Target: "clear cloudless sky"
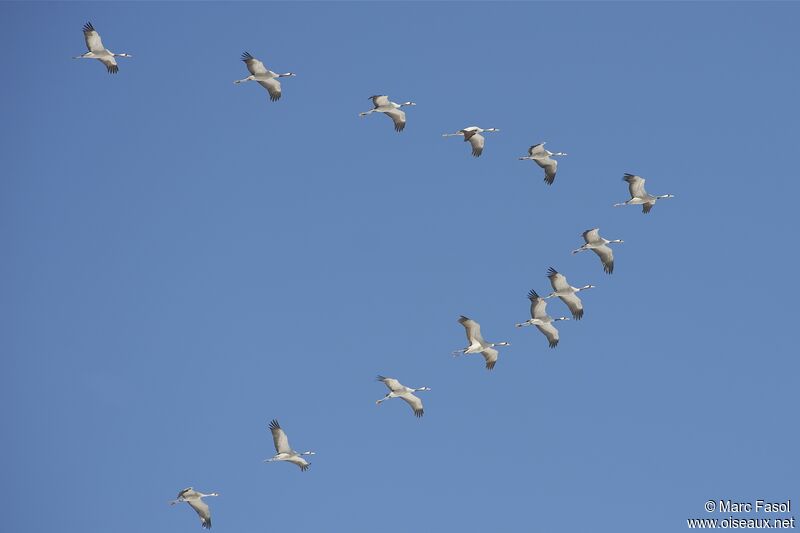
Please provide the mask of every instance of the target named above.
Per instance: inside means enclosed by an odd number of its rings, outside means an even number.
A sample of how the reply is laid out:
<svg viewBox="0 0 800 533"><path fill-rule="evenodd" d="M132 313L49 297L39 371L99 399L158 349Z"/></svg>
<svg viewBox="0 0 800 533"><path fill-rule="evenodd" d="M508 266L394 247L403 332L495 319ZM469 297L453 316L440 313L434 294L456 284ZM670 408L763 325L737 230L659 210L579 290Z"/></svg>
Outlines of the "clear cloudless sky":
<svg viewBox="0 0 800 533"><path fill-rule="evenodd" d="M210 500L215 532L496 532L683 531L688 517L728 517L702 510L707 499L786 501L800 509L798 448L797 244L800 6L790 3L2 3L0 225L0 403L3 530L11 533L200 532L200 523L189 507L166 505L185 486L222 495ZM549 293L548 266L564 272L573 285L595 284L584 296L585 319L560 323L561 344L552 351L536 328L514 329L529 316L528 289ZM511 341L489 373L480 356L450 357L467 342L458 315L476 318L488 340ZM256 83L233 85L248 74L239 56L247 50L278 72L294 71L277 103ZM296 449L317 451L306 473L287 463L261 463L274 453L267 422L278 418ZM598 226L605 238L619 238L614 275L605 275L595 254L571 255L583 230ZM89 20L112 51L131 53L112 77L99 62L70 59L86 51L81 28ZM417 420L401 399L374 406L386 392L377 373L425 387L425 417ZM416 102L402 134L382 115L358 118L373 93ZM645 216L639 207L611 208L629 197L623 172L642 174L652 194L674 193ZM566 153L552 188L532 162L516 160L538 141ZM477 160L462 139L440 137L469 125L499 128ZM559 300L549 301L553 316L569 313Z"/></svg>

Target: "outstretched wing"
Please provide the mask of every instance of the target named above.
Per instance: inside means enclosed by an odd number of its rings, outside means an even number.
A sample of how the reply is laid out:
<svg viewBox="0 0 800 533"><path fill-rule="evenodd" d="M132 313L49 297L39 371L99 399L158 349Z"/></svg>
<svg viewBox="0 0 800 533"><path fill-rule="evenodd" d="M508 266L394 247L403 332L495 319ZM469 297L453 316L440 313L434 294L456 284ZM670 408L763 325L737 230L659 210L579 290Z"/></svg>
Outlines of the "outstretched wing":
<svg viewBox="0 0 800 533"><path fill-rule="evenodd" d="M471 145L472 149L472 154L474 157L478 157L481 155L484 148L485 140L483 136L478 133L474 132L469 133L465 132L465 140L469 141Z"/></svg>
<svg viewBox="0 0 800 533"><path fill-rule="evenodd" d="M529 157L537 157L542 156L546 154L544 147L544 143L539 143L530 147L528 151Z"/></svg>
<svg viewBox="0 0 800 533"><path fill-rule="evenodd" d="M392 109L383 113L390 117L394 123L395 131L400 132L404 129L406 122L406 117L405 112L400 109Z"/></svg>
<svg viewBox="0 0 800 533"><path fill-rule="evenodd" d="M533 159L544 171L545 173L544 181L549 185L552 185L555 179L557 170L557 161L545 156L545 157Z"/></svg>
<svg viewBox="0 0 800 533"><path fill-rule="evenodd" d="M98 58L106 67L108 72L111 74L116 74L119 69L115 59L113 56L108 56L106 57Z"/></svg>
<svg viewBox="0 0 800 533"><path fill-rule="evenodd" d="M649 213L652 208L655 204L655 203L656 202L652 201L651 202L647 202L643 204L642 205L642 212L645 214Z"/></svg>
<svg viewBox="0 0 800 533"><path fill-rule="evenodd" d="M267 89L271 101L276 101L280 99L282 94L281 89L281 85L277 78L272 78L267 80L261 81L257 81L261 86Z"/></svg>
<svg viewBox="0 0 800 533"><path fill-rule="evenodd" d="M564 275L555 270L554 268L550 267L548 270L548 277L550 281L552 287L555 291L559 291L571 288L570 287Z"/></svg>
<svg viewBox="0 0 800 533"><path fill-rule="evenodd" d="M481 354L484 358L486 362L486 368L491 371L494 367L498 358L499 353L496 349L489 347L482 351Z"/></svg>
<svg viewBox="0 0 800 533"><path fill-rule="evenodd" d="M540 319L546 316L546 311L547 301L539 296L535 290L530 290L528 296L531 301L531 317Z"/></svg>
<svg viewBox="0 0 800 533"><path fill-rule="evenodd" d="M282 429L277 420L274 419L270 422L269 427L273 437L274 445L277 453L289 453L292 451L288 441L288 438L286 434Z"/></svg>
<svg viewBox="0 0 800 533"><path fill-rule="evenodd" d="M470 345L477 344L483 345L485 342L481 335L480 326L477 322L462 315L458 321L465 327L467 339Z"/></svg>
<svg viewBox="0 0 800 533"><path fill-rule="evenodd" d="M250 73L254 75L258 75L267 74L267 70L264 64L259 60L253 57L250 53L245 51L242 55L241 59L246 65Z"/></svg>
<svg viewBox="0 0 800 533"><path fill-rule="evenodd" d="M644 188L645 179L639 176L626 173L624 176L623 180L629 183L629 191L632 198L645 198L647 194Z"/></svg>
<svg viewBox="0 0 800 533"><path fill-rule="evenodd" d="M94 28L91 22L87 22L83 27L83 31L87 48L90 52L100 52L105 50L105 48L98 33Z"/></svg>
<svg viewBox="0 0 800 533"><path fill-rule="evenodd" d="M584 312L581 300L575 293L564 296L558 296L567 306L571 312L574 319L579 321L583 316Z"/></svg>
<svg viewBox="0 0 800 533"><path fill-rule="evenodd" d="M201 498L197 497L186 501L197 513L201 520L201 524L203 528L210 529L211 527L211 515L209 507Z"/></svg>
<svg viewBox="0 0 800 533"><path fill-rule="evenodd" d="M582 235L586 243L588 244L600 241L599 228L593 228L583 232Z"/></svg>
<svg viewBox="0 0 800 533"><path fill-rule="evenodd" d="M544 334L548 341L550 348L554 348L558 345L559 339L559 333L555 326L551 323L545 323L547 324L536 325L537 329Z"/></svg>
<svg viewBox="0 0 800 533"><path fill-rule="evenodd" d="M382 381L389 389L390 391L395 392L399 392L405 390L405 387L397 380L393 378L388 378L380 375L376 377L378 381Z"/></svg>
<svg viewBox="0 0 800 533"><path fill-rule="evenodd" d="M389 99L387 95L376 95L369 97L373 102L374 107L376 108L384 106L388 106L390 103Z"/></svg>
<svg viewBox="0 0 800 533"><path fill-rule="evenodd" d="M592 249L599 257L604 267L604 271L608 274L613 274L614 264L613 252L610 247L606 245L596 247Z"/></svg>
<svg viewBox="0 0 800 533"><path fill-rule="evenodd" d="M177 498L177 500L181 500L188 497L191 497L196 494L192 487L187 487L179 492Z"/></svg>
<svg viewBox="0 0 800 533"><path fill-rule="evenodd" d="M298 466L302 471L306 471L309 467L310 463L300 456L296 455L285 460Z"/></svg>
<svg viewBox="0 0 800 533"><path fill-rule="evenodd" d="M398 396L408 403L411 407L416 417L422 417L424 413L423 404L420 398L409 392L404 393Z"/></svg>

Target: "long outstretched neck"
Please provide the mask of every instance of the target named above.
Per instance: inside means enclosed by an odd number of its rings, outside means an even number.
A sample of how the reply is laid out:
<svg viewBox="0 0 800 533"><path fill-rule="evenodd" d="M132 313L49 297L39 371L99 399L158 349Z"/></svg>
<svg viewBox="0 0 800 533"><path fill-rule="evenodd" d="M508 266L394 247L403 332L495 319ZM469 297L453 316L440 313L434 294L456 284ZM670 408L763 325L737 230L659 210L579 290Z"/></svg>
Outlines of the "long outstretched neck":
<svg viewBox="0 0 800 533"><path fill-rule="evenodd" d="M286 72L288 73L278 74L278 77L295 77L296 75L297 74L290 72Z"/></svg>
<svg viewBox="0 0 800 533"><path fill-rule="evenodd" d="M301 455L315 455L315 452L313 451L305 451L300 454Z"/></svg>
<svg viewBox="0 0 800 533"><path fill-rule="evenodd" d="M416 104L415 102L407 101L409 102L405 102L400 104L399 103L400 107L407 106L415 106Z"/></svg>
<svg viewBox="0 0 800 533"><path fill-rule="evenodd" d="M565 156L569 154L562 152L555 152L557 153L552 153L549 155L554 156Z"/></svg>
<svg viewBox="0 0 800 533"><path fill-rule="evenodd" d="M554 321L560 321L571 320L569 319L571 318L562 316L563 317L560 317L552 319Z"/></svg>
<svg viewBox="0 0 800 533"><path fill-rule="evenodd" d="M220 495L216 492L214 492L207 494L198 492L201 498L204 497L214 497Z"/></svg>
<svg viewBox="0 0 800 533"><path fill-rule="evenodd" d="M624 243L624 241L620 239L613 239L615 240L610 240L609 243Z"/></svg>
<svg viewBox="0 0 800 533"><path fill-rule="evenodd" d="M668 194L664 194L666 195L660 195L655 198L657 198L659 199L674 198L674 195Z"/></svg>
<svg viewBox="0 0 800 533"><path fill-rule="evenodd" d="M130 54L126 53L113 53L112 55L115 57L124 57L129 58L134 57Z"/></svg>
<svg viewBox="0 0 800 533"><path fill-rule="evenodd" d="M586 285L576 289L576 292L593 288L595 288L595 286L591 285Z"/></svg>
<svg viewBox="0 0 800 533"><path fill-rule="evenodd" d="M504 342L492 343L492 346L510 346L510 343L506 341L502 341Z"/></svg>

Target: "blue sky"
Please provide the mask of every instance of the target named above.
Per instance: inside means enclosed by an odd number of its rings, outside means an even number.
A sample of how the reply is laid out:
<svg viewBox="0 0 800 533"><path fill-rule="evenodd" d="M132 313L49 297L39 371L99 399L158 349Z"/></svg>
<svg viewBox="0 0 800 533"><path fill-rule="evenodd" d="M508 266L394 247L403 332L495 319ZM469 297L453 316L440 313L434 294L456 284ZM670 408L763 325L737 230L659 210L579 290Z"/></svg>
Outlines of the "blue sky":
<svg viewBox="0 0 800 533"><path fill-rule="evenodd" d="M211 501L215 531L681 531L708 499L797 501L800 433L797 426L796 265L794 198L799 194L795 158L798 135L797 3L750 3L203 3L0 3L3 20L0 207L0 329L4 522L9 532L200 531L195 514L165 503L186 486L223 494ZM561 323L561 344L553 351L536 329L516 330L512 325L528 318L527 290L549 291L548 266L561 270L575 286L591 283L583 321ZM490 374L479 356L453 359L449 353L465 344L460 313L480 321L487 339L511 342ZM257 84L233 85L248 74L238 57L246 49L278 72L296 72L275 104ZM295 448L316 450L310 471L260 461L274 454L267 422L279 418ZM111 50L133 54L113 77L98 62L69 59L85 51L81 26L91 20ZM424 394L426 416L418 421L400 399L374 406L385 391L377 373L434 389ZM594 254L571 255L585 229L597 226L606 238L620 238L614 276L606 276ZM675 193L645 217L638 208L612 209L611 204L628 199L624 171L644 175L651 194ZM373 93L416 102L400 135L383 116L358 117ZM515 159L540 140L566 155L551 188L533 163ZM440 135L470 125L500 128L476 160L462 141ZM551 302L551 315L567 314L561 302Z"/></svg>

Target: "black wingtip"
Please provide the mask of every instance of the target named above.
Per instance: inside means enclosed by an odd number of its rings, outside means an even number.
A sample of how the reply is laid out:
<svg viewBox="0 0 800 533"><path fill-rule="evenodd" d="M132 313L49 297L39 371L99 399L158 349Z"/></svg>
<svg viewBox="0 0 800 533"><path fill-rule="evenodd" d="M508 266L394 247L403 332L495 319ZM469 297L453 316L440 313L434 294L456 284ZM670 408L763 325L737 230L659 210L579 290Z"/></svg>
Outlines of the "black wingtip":
<svg viewBox="0 0 800 533"><path fill-rule="evenodd" d="M552 185L554 182L555 177L550 178L546 177L545 176L544 180L547 185Z"/></svg>
<svg viewBox="0 0 800 533"><path fill-rule="evenodd" d="M272 430L278 429L281 429L281 427L277 419L274 419L270 422L269 427Z"/></svg>
<svg viewBox="0 0 800 533"><path fill-rule="evenodd" d="M584 310L582 309L573 312L573 316L574 320L581 320L584 314Z"/></svg>
<svg viewBox="0 0 800 533"><path fill-rule="evenodd" d="M533 289L530 289L528 293L528 299L532 300L539 299L540 297L537 292Z"/></svg>
<svg viewBox="0 0 800 533"><path fill-rule="evenodd" d="M377 375L376 380L381 382L387 379L387 378L381 375Z"/></svg>
<svg viewBox="0 0 800 533"><path fill-rule="evenodd" d="M418 410L414 410L414 414L417 418L421 418L424 414L424 410L420 409Z"/></svg>
<svg viewBox="0 0 800 533"><path fill-rule="evenodd" d="M242 53L241 58L242 61L246 61L254 58L253 57L253 56L248 52L246 51Z"/></svg>
<svg viewBox="0 0 800 533"><path fill-rule="evenodd" d="M206 529L211 529L211 519L209 518L207 519L201 519L202 522L201 523L202 527Z"/></svg>
<svg viewBox="0 0 800 533"><path fill-rule="evenodd" d="M91 22L89 20L83 27L83 31L86 32L95 31L95 30Z"/></svg>
<svg viewBox="0 0 800 533"><path fill-rule="evenodd" d="M107 67L108 73L113 74L119 73L118 72L119 69L117 65L110 65L108 66Z"/></svg>
<svg viewBox="0 0 800 533"><path fill-rule="evenodd" d="M549 267L547 276L553 276L558 274L558 271L553 268L554 267Z"/></svg>
<svg viewBox="0 0 800 533"><path fill-rule="evenodd" d="M614 264L612 263L610 264L604 265L604 271L609 275L613 273L614 268Z"/></svg>
<svg viewBox="0 0 800 533"><path fill-rule="evenodd" d="M490 371L494 369L496 362L497 361L492 361L494 362L487 362L485 366L486 366L486 369Z"/></svg>
<svg viewBox="0 0 800 533"><path fill-rule="evenodd" d="M552 350L552 348L556 348L559 342L560 341L556 340L555 341L551 341L549 342L549 346Z"/></svg>

